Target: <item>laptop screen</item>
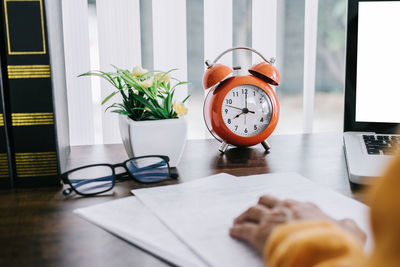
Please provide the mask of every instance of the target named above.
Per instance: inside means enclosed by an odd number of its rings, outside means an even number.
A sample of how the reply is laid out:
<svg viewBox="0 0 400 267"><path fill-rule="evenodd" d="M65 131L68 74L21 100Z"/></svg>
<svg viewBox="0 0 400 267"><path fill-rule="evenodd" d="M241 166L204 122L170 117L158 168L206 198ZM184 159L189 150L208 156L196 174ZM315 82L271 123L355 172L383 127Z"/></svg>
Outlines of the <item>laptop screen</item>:
<svg viewBox="0 0 400 267"><path fill-rule="evenodd" d="M356 122L400 123L400 2L394 1L368 1L366 2L359 2L358 11L357 67L356 90L356 111L355 118Z"/></svg>

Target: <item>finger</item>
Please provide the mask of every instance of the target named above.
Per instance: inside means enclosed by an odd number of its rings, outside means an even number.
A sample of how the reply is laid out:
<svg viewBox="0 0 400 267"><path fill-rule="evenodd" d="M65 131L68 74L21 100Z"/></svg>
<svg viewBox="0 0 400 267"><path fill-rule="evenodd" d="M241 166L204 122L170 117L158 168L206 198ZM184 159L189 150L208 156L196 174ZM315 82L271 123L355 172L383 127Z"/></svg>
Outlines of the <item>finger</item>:
<svg viewBox="0 0 400 267"><path fill-rule="evenodd" d="M271 217L270 215L269 221L275 223L280 223L289 222L293 220L293 215L291 209L288 208L284 206L278 206L271 210Z"/></svg>
<svg viewBox="0 0 400 267"><path fill-rule="evenodd" d="M311 202L307 201L309 202L304 202L304 204L310 207L317 209L319 209L319 208L315 203Z"/></svg>
<svg viewBox="0 0 400 267"><path fill-rule="evenodd" d="M268 211L265 207L260 205L256 205L256 206L251 207L235 219L234 222L235 224L239 224L248 221L255 222L259 222L263 216L265 216L268 212Z"/></svg>
<svg viewBox="0 0 400 267"><path fill-rule="evenodd" d="M299 202L296 201L291 199L287 199L282 201L282 205L289 208L294 206L295 205L299 203Z"/></svg>
<svg viewBox="0 0 400 267"><path fill-rule="evenodd" d="M355 221L351 219L342 219L337 221L339 225L343 229L347 231L355 237L360 241L362 245L364 245L367 239L367 236L365 232L359 228L359 227Z"/></svg>
<svg viewBox="0 0 400 267"><path fill-rule="evenodd" d="M258 204L260 204L269 208L272 208L276 206L280 201L279 199L269 195L264 195L259 198Z"/></svg>
<svg viewBox="0 0 400 267"><path fill-rule="evenodd" d="M257 230L257 225L253 223L249 222L248 222L241 224L237 224L231 227L229 232L232 237L249 242L250 243L251 243L254 237Z"/></svg>

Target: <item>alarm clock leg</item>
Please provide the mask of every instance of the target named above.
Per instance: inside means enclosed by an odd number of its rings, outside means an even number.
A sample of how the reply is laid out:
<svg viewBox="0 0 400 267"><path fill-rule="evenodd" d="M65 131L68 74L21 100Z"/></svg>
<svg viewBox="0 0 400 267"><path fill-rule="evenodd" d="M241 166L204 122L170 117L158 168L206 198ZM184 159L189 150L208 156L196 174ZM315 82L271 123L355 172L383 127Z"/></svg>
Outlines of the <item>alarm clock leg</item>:
<svg viewBox="0 0 400 267"><path fill-rule="evenodd" d="M266 151L270 151L268 150L272 147L271 146L267 141L264 141L260 143L262 144L262 145Z"/></svg>
<svg viewBox="0 0 400 267"><path fill-rule="evenodd" d="M230 144L225 143L227 142L222 142L219 148L219 150L221 153L225 153L225 152L227 149L229 145Z"/></svg>

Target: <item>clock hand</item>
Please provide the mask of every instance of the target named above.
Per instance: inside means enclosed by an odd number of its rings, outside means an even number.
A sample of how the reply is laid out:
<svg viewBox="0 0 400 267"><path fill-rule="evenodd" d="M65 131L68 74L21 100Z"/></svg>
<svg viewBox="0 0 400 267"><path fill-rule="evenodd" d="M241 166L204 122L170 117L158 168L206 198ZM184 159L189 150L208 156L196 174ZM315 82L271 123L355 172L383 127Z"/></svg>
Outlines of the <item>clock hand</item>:
<svg viewBox="0 0 400 267"><path fill-rule="evenodd" d="M245 107L247 110L247 92L245 95Z"/></svg>
<svg viewBox="0 0 400 267"><path fill-rule="evenodd" d="M246 108L240 110L242 110L242 112L236 115L233 119L238 118L240 115L250 113L255 114L255 112L253 111L251 111Z"/></svg>
<svg viewBox="0 0 400 267"><path fill-rule="evenodd" d="M228 105L224 105L231 108L239 109L237 110L242 110L242 108L240 108Z"/></svg>
<svg viewBox="0 0 400 267"><path fill-rule="evenodd" d="M245 94L245 99L246 103L245 101L245 107L244 112L245 110L244 121L245 126L246 124L246 114L248 113L247 104L247 94Z"/></svg>
<svg viewBox="0 0 400 267"><path fill-rule="evenodd" d="M241 115L245 113L242 111L242 112L236 115L233 119L237 118Z"/></svg>

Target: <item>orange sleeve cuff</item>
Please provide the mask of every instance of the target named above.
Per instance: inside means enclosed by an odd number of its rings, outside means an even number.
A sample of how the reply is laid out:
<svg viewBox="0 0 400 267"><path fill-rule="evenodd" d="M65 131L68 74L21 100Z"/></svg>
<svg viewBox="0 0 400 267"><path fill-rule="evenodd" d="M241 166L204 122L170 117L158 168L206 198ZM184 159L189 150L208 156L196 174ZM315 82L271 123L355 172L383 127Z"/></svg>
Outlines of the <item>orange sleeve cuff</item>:
<svg viewBox="0 0 400 267"><path fill-rule="evenodd" d="M361 247L355 240L333 223L325 221L305 221L303 222L291 223L278 226L272 233L264 248L264 259L268 267L303 267L316 266L320 267L337 266L360 266L365 257Z"/></svg>

